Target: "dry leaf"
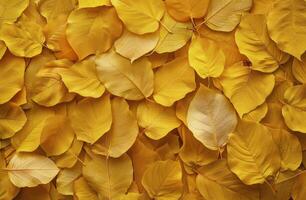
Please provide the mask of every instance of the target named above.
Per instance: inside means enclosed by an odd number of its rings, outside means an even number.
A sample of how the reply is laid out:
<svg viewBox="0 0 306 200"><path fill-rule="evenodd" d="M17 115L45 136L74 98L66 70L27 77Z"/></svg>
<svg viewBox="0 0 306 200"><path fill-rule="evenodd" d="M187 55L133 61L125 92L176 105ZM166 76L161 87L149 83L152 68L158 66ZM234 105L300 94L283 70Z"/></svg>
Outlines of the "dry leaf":
<svg viewBox="0 0 306 200"><path fill-rule="evenodd" d="M218 92L201 85L196 94L190 103L187 116L187 123L188 127L192 132L195 138L198 140L208 148L212 150L220 150L227 142L229 134L234 131L237 124L237 119L235 111L233 107L230 103L227 98Z"/></svg>
<svg viewBox="0 0 306 200"><path fill-rule="evenodd" d="M19 187L34 187L40 184L46 184L50 182L57 174L59 170L53 162L53 161L46 157L33 153L16 153L12 158L9 163L7 167L9 177L13 184Z"/></svg>

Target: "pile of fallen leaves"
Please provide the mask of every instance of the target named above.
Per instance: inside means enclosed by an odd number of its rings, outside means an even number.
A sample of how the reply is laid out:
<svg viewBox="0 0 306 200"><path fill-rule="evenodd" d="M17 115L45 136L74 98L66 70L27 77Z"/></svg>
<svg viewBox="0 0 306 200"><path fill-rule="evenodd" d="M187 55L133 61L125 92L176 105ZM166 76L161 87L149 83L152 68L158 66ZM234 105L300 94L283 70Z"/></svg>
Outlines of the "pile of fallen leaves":
<svg viewBox="0 0 306 200"><path fill-rule="evenodd" d="M306 200L306 193L306 0L83 0L0 0L0 200L209 200Z"/></svg>

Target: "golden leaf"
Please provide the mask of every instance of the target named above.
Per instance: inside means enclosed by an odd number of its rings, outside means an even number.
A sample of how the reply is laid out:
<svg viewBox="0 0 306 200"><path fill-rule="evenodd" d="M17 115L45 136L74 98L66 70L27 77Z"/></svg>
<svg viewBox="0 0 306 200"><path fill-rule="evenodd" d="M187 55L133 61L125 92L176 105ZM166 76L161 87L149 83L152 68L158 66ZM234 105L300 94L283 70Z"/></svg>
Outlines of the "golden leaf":
<svg viewBox="0 0 306 200"><path fill-rule="evenodd" d="M259 199L259 194L255 187L250 187L243 184L230 170L227 165L226 160L222 159L224 160L219 160L212 163L204 166L199 169L199 173L197 176L196 181L198 189L205 199L235 200L239 199L244 200L255 200Z"/></svg>
<svg viewBox="0 0 306 200"><path fill-rule="evenodd" d="M138 34L142 34L154 32L159 28L159 21L163 16L165 11L164 4L162 0L145 0L147 1L139 0L111 0L112 5L114 6L117 12L119 17L123 22L128 30L134 33Z"/></svg>
<svg viewBox="0 0 306 200"><path fill-rule="evenodd" d="M132 63L128 60L111 50L110 52L97 56L96 60L97 70L99 80L103 83L106 89L111 93L117 96L123 97L129 100L140 100L148 97L152 94L153 90L153 72L151 68L151 63L147 58L143 58L139 59Z"/></svg>
<svg viewBox="0 0 306 200"><path fill-rule="evenodd" d="M34 187L40 184L46 184L50 182L57 174L59 170L53 162L53 161L46 157L38 154L32 153L16 153L10 161L7 167L9 177L13 184L19 187Z"/></svg>
<svg viewBox="0 0 306 200"><path fill-rule="evenodd" d="M158 69L155 74L154 79L154 90L153 97L156 102L164 106L172 106L174 102L175 102L185 97L186 94L194 90L196 86L195 81L195 73L189 65L187 58L181 57L167 63Z"/></svg>
<svg viewBox="0 0 306 200"><path fill-rule="evenodd" d="M227 68L226 67L220 79L220 82L223 88L224 93L230 100L234 106L240 117L242 117L242 115L251 111L263 103L267 97L272 91L274 87L275 79L272 74L265 74L251 70L248 66L244 66L242 62L239 62Z"/></svg>
<svg viewBox="0 0 306 200"><path fill-rule="evenodd" d="M1 25L0 35L0 39L4 41L10 52L16 56L25 57L33 57L41 53L43 44L45 40L42 30L41 26L32 21L26 15L22 15L18 22L11 24L5 23Z"/></svg>
<svg viewBox="0 0 306 200"><path fill-rule="evenodd" d="M99 7L95 8L84 8L73 11L69 16L68 20L66 33L68 41L78 56L80 61L89 55L99 52L101 53L106 51L111 48L115 39L121 35L122 27L121 23L117 17L116 12L113 8L103 7Z"/></svg>
<svg viewBox="0 0 306 200"><path fill-rule="evenodd" d="M151 198L158 200L174 200L179 199L182 193L182 174L180 164L178 161L167 160L165 161L158 161L148 167L144 174L142 179L142 183L147 192Z"/></svg>
<svg viewBox="0 0 306 200"><path fill-rule="evenodd" d="M158 140L164 137L172 130L180 126L181 123L177 118L175 114L175 110L173 108L169 107L164 107L158 104L149 102L150 101L143 101L138 105L137 110L137 120L140 127L144 128L143 132L150 138L156 140Z"/></svg>
<svg viewBox="0 0 306 200"><path fill-rule="evenodd" d="M269 34L276 43L279 48L284 51L292 55L301 60L301 55L305 52L306 46L306 2L303 0L275 0L272 8L269 13L267 17L267 23Z"/></svg>
<svg viewBox="0 0 306 200"><path fill-rule="evenodd" d="M230 135L228 144L227 148L228 156L228 164L232 172L234 172L245 184L249 185L266 182L275 176L280 167L280 157L278 149L272 138L271 134L267 128L259 123L247 121L240 121L235 132Z"/></svg>
<svg viewBox="0 0 306 200"><path fill-rule="evenodd" d="M83 175L87 182L89 186L95 190L98 193L99 199L116 199L122 195L126 193L133 180L133 170L132 163L128 155L125 154L118 158L106 158L101 156L97 156L92 160L86 163L86 164L83 168Z"/></svg>
<svg viewBox="0 0 306 200"><path fill-rule="evenodd" d="M217 150L221 148L226 144L228 140L228 136L235 128L237 124L237 119L235 111L233 107L230 103L226 97L216 91L201 85L191 102L188 109L187 119L187 123L189 130L191 130L195 138L208 148L212 150Z"/></svg>
<svg viewBox="0 0 306 200"><path fill-rule="evenodd" d="M110 95L105 95L100 98L96 99L89 98L85 99L78 102L73 102L71 106L69 107L68 111L68 115L70 119L71 125L75 133L78 140L84 141L92 144L105 134L106 132L110 130L112 122L112 113L110 99ZM103 115L100 114L103 113Z"/></svg>
<svg viewBox="0 0 306 200"><path fill-rule="evenodd" d="M179 21L187 21L194 18L200 18L204 16L205 15L209 5L210 0L166 0L165 2L169 13L173 18Z"/></svg>
<svg viewBox="0 0 306 200"><path fill-rule="evenodd" d="M195 69L195 70L201 78L214 77L219 77L223 71L224 69L225 61L225 57L223 51L219 48L215 42L209 39L196 36L194 36L190 45L188 55L190 66Z"/></svg>
<svg viewBox="0 0 306 200"><path fill-rule="evenodd" d="M192 24L188 22L184 23L180 22L178 22L173 19L167 14L166 13L161 22L165 25L161 27L160 26L159 35L159 40L156 47L155 46L155 51L160 54L163 53L169 52L173 52L181 48L189 41L192 36Z"/></svg>
<svg viewBox="0 0 306 200"><path fill-rule="evenodd" d="M250 9L252 5L252 0L211 0L207 13L207 14L204 21L207 26L212 29L218 31L230 32L231 31L239 24L241 15Z"/></svg>
<svg viewBox="0 0 306 200"><path fill-rule="evenodd" d="M110 130L101 138L94 144L93 149L95 153L113 157L117 158L124 154L134 143L139 132L136 119L135 117L129 109L129 106L126 101L122 98L115 98L111 100L112 120L112 125Z"/></svg>

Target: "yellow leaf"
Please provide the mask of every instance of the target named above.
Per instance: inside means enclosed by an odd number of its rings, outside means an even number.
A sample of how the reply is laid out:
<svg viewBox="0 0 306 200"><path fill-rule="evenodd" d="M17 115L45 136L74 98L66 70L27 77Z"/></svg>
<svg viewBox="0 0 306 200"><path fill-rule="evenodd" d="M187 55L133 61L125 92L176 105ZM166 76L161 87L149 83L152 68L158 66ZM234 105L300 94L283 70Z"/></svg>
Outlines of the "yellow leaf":
<svg viewBox="0 0 306 200"><path fill-rule="evenodd" d="M79 8L97 7L100 6L111 6L110 0L79 0Z"/></svg>
<svg viewBox="0 0 306 200"><path fill-rule="evenodd" d="M46 123L41 134L40 143L40 145L45 152L46 152L47 156L54 156L62 154L68 150L72 143L74 138L74 132L70 125L68 118L66 116L57 114L46 119Z"/></svg>
<svg viewBox="0 0 306 200"><path fill-rule="evenodd" d="M193 137L192 133L184 126L180 129L180 131L182 136L183 144L180 150L179 155L182 160L185 164L193 169L199 166L207 165L208 164L218 159L219 153L218 151L213 151L205 147L203 144Z"/></svg>
<svg viewBox="0 0 306 200"><path fill-rule="evenodd" d="M74 182L73 187L74 191L74 195L76 196L78 200L99 200L97 195L95 191L90 187L84 178L85 177L81 177L75 181Z"/></svg>
<svg viewBox="0 0 306 200"><path fill-rule="evenodd" d="M193 70L189 65L187 58L182 57L174 60L164 65L156 71L154 78L154 90L153 97L156 102L164 106L172 106L174 102L175 102L185 97L186 94L194 90L196 86L195 79L195 74Z"/></svg>
<svg viewBox="0 0 306 200"><path fill-rule="evenodd" d="M152 199L161 200L175 200L179 199L182 194L183 185L182 184L182 173L180 163L177 161L167 160L165 161L158 161L153 164L147 168L142 179L142 184L149 195Z"/></svg>
<svg viewBox="0 0 306 200"><path fill-rule="evenodd" d="M1 9L0 20L0 24L4 22L14 22L22 13L27 7L29 4L29 0L1 0L0 5Z"/></svg>
<svg viewBox="0 0 306 200"><path fill-rule="evenodd" d="M24 84L26 89L26 93L27 103L25 107L25 108L29 108L33 107L34 101L33 103L32 98L35 94L36 90L35 84L37 80L38 82L41 78L37 76L38 71L47 63L52 60L55 60L55 56L52 53L52 52L46 49L45 49L41 54L32 58L30 62L29 62L25 72L24 79Z"/></svg>
<svg viewBox="0 0 306 200"><path fill-rule="evenodd" d="M272 138L271 134L267 128L259 123L247 121L240 121L235 132L230 134L229 141L227 146L228 158L228 164L232 172L234 172L244 183L248 185L257 184L263 183L275 176L278 171L280 167L280 157L278 149Z"/></svg>
<svg viewBox="0 0 306 200"><path fill-rule="evenodd" d="M283 129L269 129L272 134L272 137L274 141L278 147L280 153L281 163L281 168L283 171L288 170L288 169L293 171L297 169L300 165L302 161L302 150L301 145L298 139L295 135L290 133Z"/></svg>
<svg viewBox="0 0 306 200"><path fill-rule="evenodd" d="M275 190L276 191L271 190L271 186L267 185L269 184L264 184L260 185L260 196L261 200L286 200L290 199L293 186L296 180L296 176L298 175L299 171L291 172L293 171L287 171L283 172L280 172L277 179L274 184L273 186Z"/></svg>
<svg viewBox="0 0 306 200"><path fill-rule="evenodd" d="M78 58L76 54L67 40L66 34L67 20L67 16L65 15L61 15L56 18L51 20L45 25L43 30L46 38L47 47L51 50L54 51L55 56L59 59L64 59L66 58L73 61L77 60Z"/></svg>
<svg viewBox="0 0 306 200"><path fill-rule="evenodd" d="M191 102L188 109L187 120L188 127L192 132L195 138L208 148L212 150L217 150L221 148L226 144L228 140L228 136L235 128L237 124L237 119L235 111L233 107L225 96L218 92L201 85Z"/></svg>
<svg viewBox="0 0 306 200"><path fill-rule="evenodd" d="M76 63L69 68L63 69L59 71L59 72L66 87L68 88L69 92L73 92L85 97L91 97L96 98L101 97L105 90L104 86L102 84L99 80L97 76L96 69L95 60L91 57L91 58L86 59L77 63Z"/></svg>
<svg viewBox="0 0 306 200"><path fill-rule="evenodd" d="M117 12L119 17L123 22L128 30L134 33L139 34L143 34L147 33L154 32L159 28L159 20L163 17L165 10L164 4L162 0L145 0L147 1L139 0L111 0L112 5L114 6Z"/></svg>
<svg viewBox="0 0 306 200"><path fill-rule="evenodd" d="M306 126L304 122L304 121L306 114L306 85L296 85L294 86L288 87L284 94L284 98L287 104L285 104L282 108L282 114L284 118L286 124L291 130L306 133Z"/></svg>
<svg viewBox="0 0 306 200"><path fill-rule="evenodd" d="M10 161L7 168L10 180L12 181L12 183L18 187L34 187L40 184L46 184L50 182L57 174L59 170L53 162L53 161L46 157L38 154L32 153L16 153Z"/></svg>
<svg viewBox="0 0 306 200"><path fill-rule="evenodd" d="M38 148L40 144L40 138L46 123L46 120L55 113L51 110L43 107L35 106L30 110L26 112L27 120L27 121L23 128L12 137L12 143L15 148L18 151L32 152Z"/></svg>
<svg viewBox="0 0 306 200"><path fill-rule="evenodd" d="M306 82L306 53L305 56L302 56L302 61L299 61L299 60L295 58L293 61L292 68L292 72L295 78L301 83L305 84Z"/></svg>
<svg viewBox="0 0 306 200"><path fill-rule="evenodd" d="M184 23L180 22L178 22L173 19L167 14L166 13L161 22L164 26L160 27L159 34L159 38L160 38L156 47L155 46L155 51L160 54L163 53L169 52L173 52L181 48L189 41L192 36L192 24L189 22Z"/></svg>
<svg viewBox="0 0 306 200"><path fill-rule="evenodd" d="M114 46L117 53L129 59L133 62L137 59L148 53L154 49L157 44L158 40L159 42L159 37L158 32L150 33L142 35L138 35L131 32L125 29L121 37L115 42Z"/></svg>
<svg viewBox="0 0 306 200"><path fill-rule="evenodd" d="M129 60L119 55L115 52L111 50L110 52L97 56L96 60L97 70L99 80L103 83L106 89L111 93L117 96L123 97L129 100L140 100L148 97L152 94L153 90L153 72L151 68L151 64L149 60L144 57L135 61L131 64Z"/></svg>
<svg viewBox="0 0 306 200"><path fill-rule="evenodd" d="M200 35L204 37L214 41L216 44L217 42L218 47L222 49L226 58L225 61L225 66L230 66L235 63L246 59L242 54L240 54L239 50L235 41L235 32L233 31L229 33L225 32L220 32L214 31L207 27L208 26L203 26L198 30L200 34Z"/></svg>
<svg viewBox="0 0 306 200"><path fill-rule="evenodd" d="M214 30L219 31L229 32L231 31L239 24L240 20L242 14L250 9L252 5L252 0L211 0L207 13L205 20L205 24L210 28Z"/></svg>
<svg viewBox="0 0 306 200"><path fill-rule="evenodd" d="M0 41L0 59L2 59L7 49L7 48L4 42L2 41Z"/></svg>
<svg viewBox="0 0 306 200"><path fill-rule="evenodd" d="M241 53L247 56L252 63L252 69L257 70L263 72L267 72L269 73L274 71L278 68L280 64L284 64L289 59L289 55L286 54L279 50L274 42L269 37L266 24L266 20L264 15L245 15L242 19L236 32L235 36L237 44Z"/></svg>
<svg viewBox="0 0 306 200"><path fill-rule="evenodd" d="M227 160L222 159L208 165L204 166L199 169L199 173L197 176L196 181L197 187L202 195L206 199L230 200L235 200L239 199L244 200L259 200L259 193L256 187L250 187L243 184L230 170L227 165Z"/></svg>
<svg viewBox="0 0 306 200"><path fill-rule="evenodd" d="M57 166L63 168L70 168L74 166L78 160L78 155L79 155L81 151L83 146L83 142L80 141L75 138L71 146L65 153L58 156L53 157L53 159Z"/></svg>
<svg viewBox="0 0 306 200"><path fill-rule="evenodd" d="M139 191L144 191L144 189L141 183L142 178L145 171L149 165L150 165L159 159L159 157L158 153L147 144L139 139L137 139L135 143L131 148L129 151L130 153L133 165L134 173L134 178L137 185L139 189Z"/></svg>
<svg viewBox="0 0 306 200"><path fill-rule="evenodd" d="M158 140L164 137L171 131L176 128L180 126L181 123L177 118L175 114L175 110L171 107L164 107L158 104L147 101L143 101L138 105L137 110L137 120L140 127L144 128L143 132L150 138L156 140Z"/></svg>
<svg viewBox="0 0 306 200"><path fill-rule="evenodd" d="M1 25L0 35L0 39L4 41L10 52L16 56L25 57L34 57L42 52L42 46L45 40L42 30L41 26L32 21L32 20L23 14L19 21L13 24L5 23Z"/></svg>
<svg viewBox="0 0 306 200"><path fill-rule="evenodd" d="M25 62L23 58L19 58L14 56L9 53L6 53L2 59L0 61L1 70L0 71L0 78L1 76L0 83L0 104L6 103L23 88L24 80Z"/></svg>
<svg viewBox="0 0 306 200"><path fill-rule="evenodd" d="M175 19L179 21L187 21L194 18L199 18L204 17L207 11L209 4L210 0L167 0L165 1L167 9L167 10L171 16Z"/></svg>
<svg viewBox="0 0 306 200"><path fill-rule="evenodd" d="M225 69L220 79L220 82L223 88L224 93L230 100L241 118L243 114L250 112L258 106L264 103L264 102L267 97L272 91L274 87L275 81L273 74L265 74L256 71L252 71L248 66L244 66L242 61L237 63Z"/></svg>
<svg viewBox="0 0 306 200"><path fill-rule="evenodd" d="M224 70L225 60L225 56L223 52L214 41L211 40L206 38L202 38L197 36L194 36L190 45L188 55L190 66L195 69L195 70L201 78L214 77L219 77L223 71Z"/></svg>
<svg viewBox="0 0 306 200"><path fill-rule="evenodd" d="M194 93L191 93L187 95L184 99L180 100L176 103L176 115L184 124L185 125L187 126L187 118L188 108L194 96Z"/></svg>
<svg viewBox="0 0 306 200"><path fill-rule="evenodd" d="M268 111L265 117L263 118L262 123L269 127L273 128L286 129L287 129L287 127L283 118L282 113L282 107L283 105L279 103L268 103Z"/></svg>
<svg viewBox="0 0 306 200"><path fill-rule="evenodd" d="M67 102L71 101L75 96L75 94L69 92L65 86L58 72L65 68L69 68L72 64L69 60L63 59L61 60L57 60L51 61L46 64L41 68L39 70L36 75L37 79L33 85L34 90L32 91L33 93L32 100L36 103L40 105L50 107L56 105L60 103Z"/></svg>
<svg viewBox="0 0 306 200"><path fill-rule="evenodd" d="M99 199L116 199L122 195L126 193L133 180L133 168L132 163L128 155L125 154L118 158L106 158L101 156L97 156L92 160L86 163L86 164L83 168L83 175L89 185L98 193Z"/></svg>
<svg viewBox="0 0 306 200"><path fill-rule="evenodd" d="M111 128L112 120L110 97L109 95L105 95L98 99L94 99L90 98L84 99L78 102L74 102L68 109L68 113L72 127L75 132L77 139L89 143L93 144L95 142L107 132Z"/></svg>
<svg viewBox="0 0 306 200"><path fill-rule="evenodd" d="M305 110L306 110L306 85L296 85L287 88L284 94L284 99L286 102L287 103L294 107L299 108Z"/></svg>
<svg viewBox="0 0 306 200"><path fill-rule="evenodd" d="M303 0L275 0L272 8L269 13L267 17L267 25L269 33L271 37L276 43L279 48L283 51L288 53L292 55L301 61L301 55L305 52L306 46L306 2Z"/></svg>
<svg viewBox="0 0 306 200"><path fill-rule="evenodd" d="M306 133L306 125L305 121L306 117L306 111L296 107L289 105L284 105L282 108L282 115L288 128L294 131L303 132L301 133Z"/></svg>
<svg viewBox="0 0 306 200"><path fill-rule="evenodd" d="M292 195L293 200L303 200L306 194L305 186L306 182L306 174L304 173L302 173L302 174L298 176L296 182L295 182L291 192L291 197Z"/></svg>
<svg viewBox="0 0 306 200"><path fill-rule="evenodd" d="M78 164L73 167L74 168L63 169L59 172L56 181L56 186L57 190L60 194L67 195L72 195L74 194L74 190L73 185L74 187L74 182L77 178L81 176L82 172L82 168L80 164Z"/></svg>
<svg viewBox="0 0 306 200"><path fill-rule="evenodd" d="M264 15L268 14L268 13L272 8L273 4L273 0L254 0L253 3L251 11L252 14L266 14Z"/></svg>
<svg viewBox="0 0 306 200"><path fill-rule="evenodd" d="M259 106L255 109L251 111L250 112L243 115L243 119L246 120L252 121L259 122L265 117L268 111L268 107L267 103L263 103L263 104Z"/></svg>
<svg viewBox="0 0 306 200"><path fill-rule="evenodd" d="M117 17L115 9L107 7L98 7L96 8L84 8L75 10L69 15L67 28L66 32L68 41L78 56L80 60L92 54L105 52L110 49L113 44L114 40L120 36L122 31L122 25L118 17Z"/></svg>
<svg viewBox="0 0 306 200"><path fill-rule="evenodd" d="M8 103L0 105L0 139L4 139L12 137L16 132L22 129L25 124L27 120L27 118L24 112L20 107L13 103L8 102Z"/></svg>
<svg viewBox="0 0 306 200"><path fill-rule="evenodd" d="M1 169L4 168L6 168L6 162L3 154L0 152L0 199L3 200L9 200L14 199L14 197L18 194L19 190L16 186L12 184L8 176L8 174L6 171L2 171Z"/></svg>
<svg viewBox="0 0 306 200"><path fill-rule="evenodd" d="M40 0L38 4L39 10L41 14L42 15L49 21L55 19L62 14L67 15L75 8L75 5L76 1L74 0Z"/></svg>
<svg viewBox="0 0 306 200"><path fill-rule="evenodd" d="M119 157L127 151L134 143L137 137L139 131L138 128L137 121L133 113L129 110L129 106L127 102L122 98L114 98L111 102L112 116L113 122L110 131L106 133L103 137L94 144L93 148L93 152L107 156L115 157L115 158Z"/></svg>

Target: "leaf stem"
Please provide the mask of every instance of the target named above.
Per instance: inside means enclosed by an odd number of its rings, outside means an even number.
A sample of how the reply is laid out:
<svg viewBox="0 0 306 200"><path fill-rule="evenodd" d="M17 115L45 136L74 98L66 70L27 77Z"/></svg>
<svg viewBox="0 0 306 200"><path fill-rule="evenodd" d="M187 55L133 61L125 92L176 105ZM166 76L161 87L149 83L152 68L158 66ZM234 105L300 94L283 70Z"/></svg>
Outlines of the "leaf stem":
<svg viewBox="0 0 306 200"><path fill-rule="evenodd" d="M269 187L273 193L275 195L277 191L276 190L274 186L275 185L273 185L270 183L265 179L265 181L264 181Z"/></svg>
<svg viewBox="0 0 306 200"><path fill-rule="evenodd" d="M169 33L173 34L173 33L161 20L160 23Z"/></svg>

